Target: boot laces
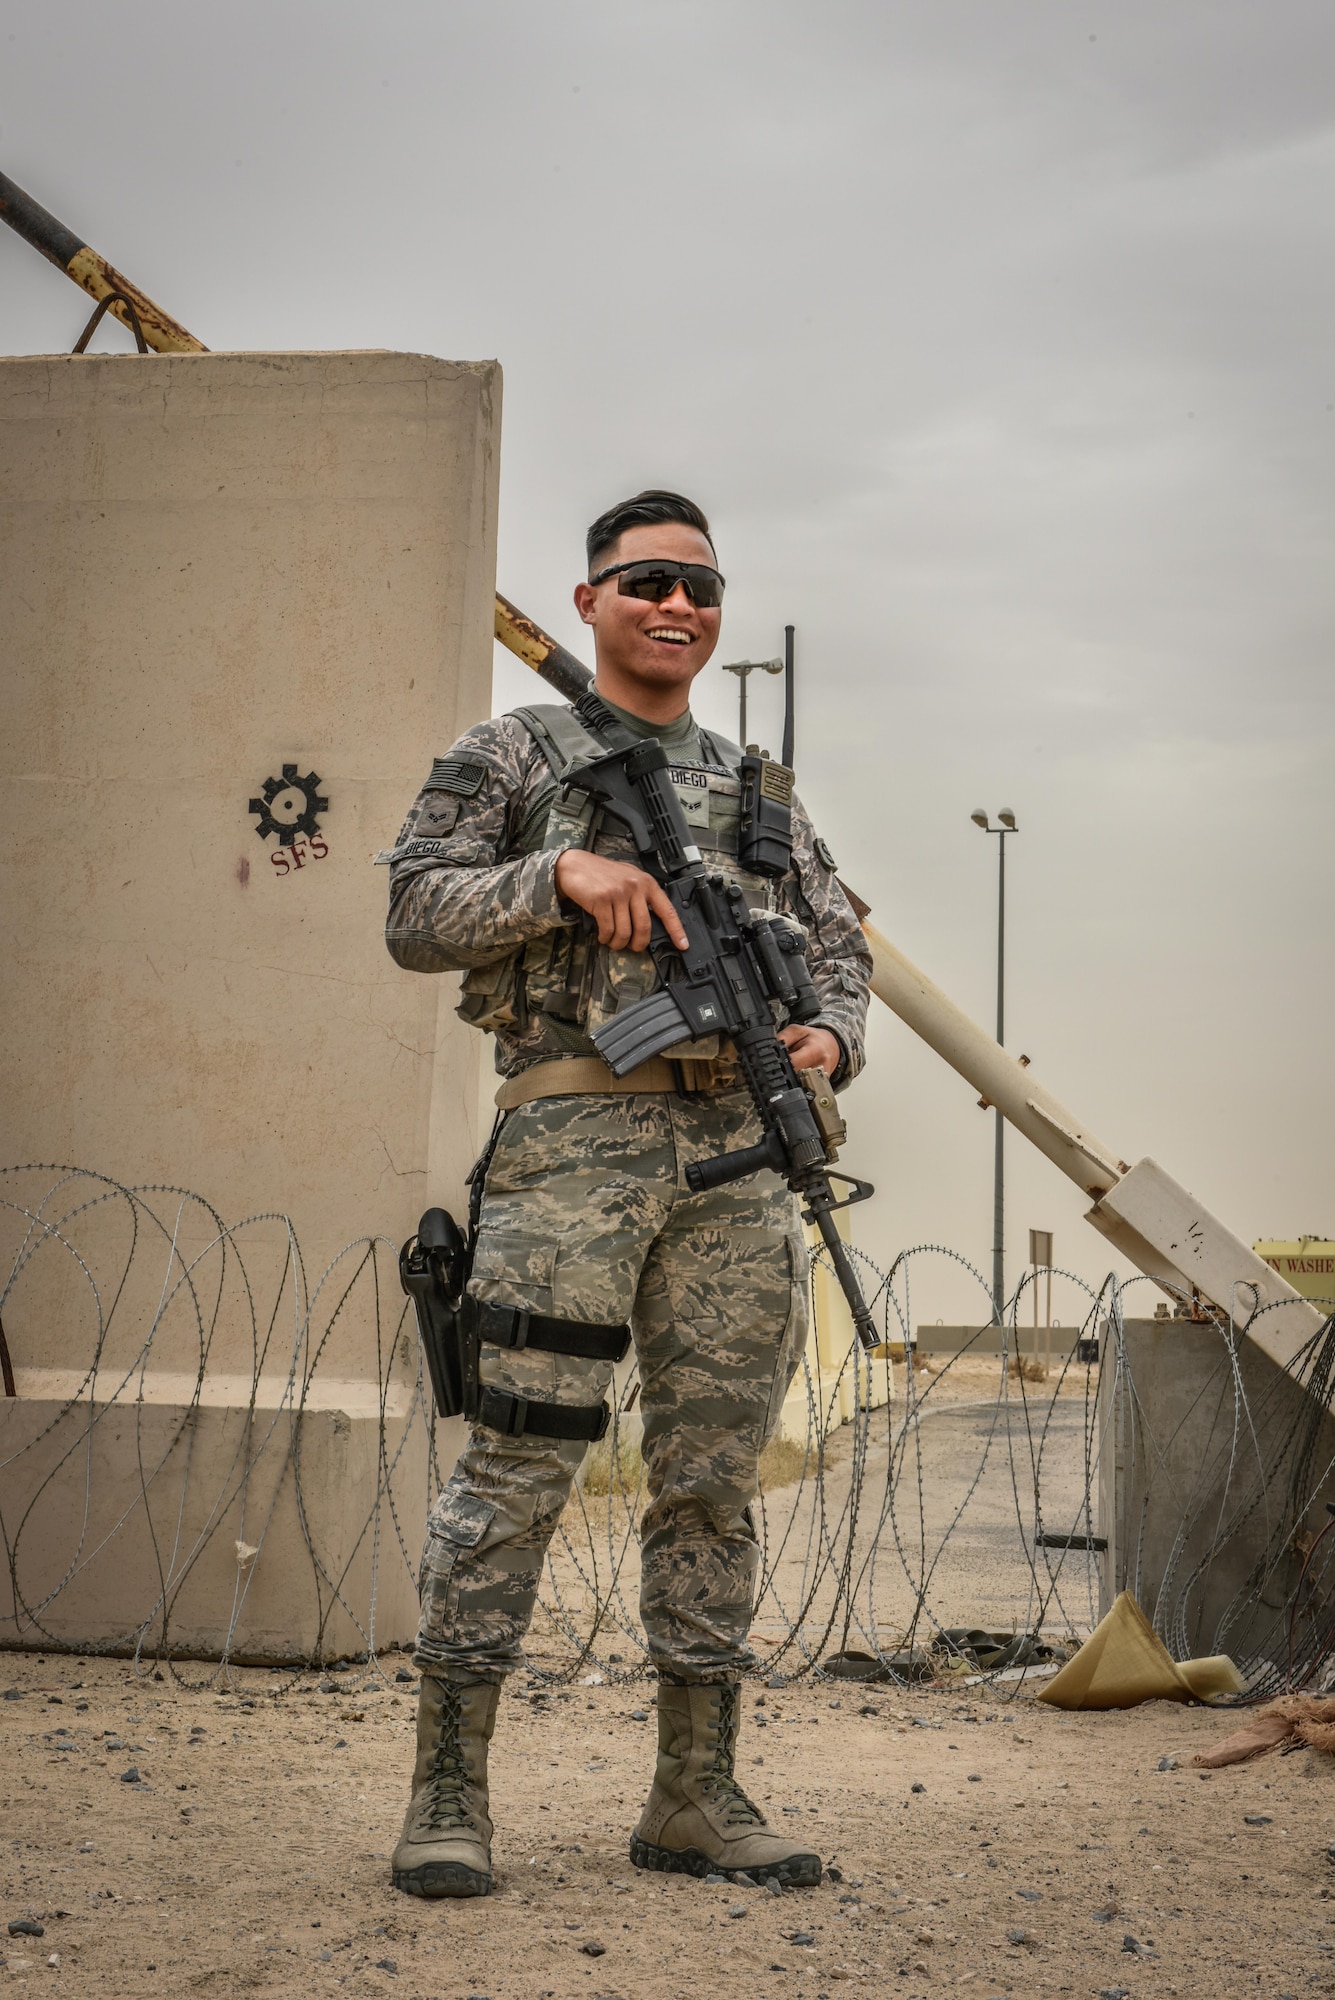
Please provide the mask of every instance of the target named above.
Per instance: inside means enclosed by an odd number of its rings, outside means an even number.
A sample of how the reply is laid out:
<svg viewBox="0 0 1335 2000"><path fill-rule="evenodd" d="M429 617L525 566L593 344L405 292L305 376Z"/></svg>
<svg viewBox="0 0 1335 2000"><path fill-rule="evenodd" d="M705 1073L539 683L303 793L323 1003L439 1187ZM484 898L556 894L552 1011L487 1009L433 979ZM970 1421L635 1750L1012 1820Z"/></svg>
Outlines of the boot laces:
<svg viewBox="0 0 1335 2000"><path fill-rule="evenodd" d="M735 1778L735 1750L738 1722L738 1697L735 1689L724 1688L721 1695L718 1728L718 1741L713 1759L702 1775L704 1789L725 1822L730 1825L765 1824L764 1815L744 1791Z"/></svg>
<svg viewBox="0 0 1335 2000"><path fill-rule="evenodd" d="M468 1809L467 1791L469 1780L461 1745L461 1701L459 1689L448 1682L443 1687L441 1702L441 1721L436 1743L428 1769L426 1786L427 1800L421 1824L433 1832L472 1826L472 1816Z"/></svg>

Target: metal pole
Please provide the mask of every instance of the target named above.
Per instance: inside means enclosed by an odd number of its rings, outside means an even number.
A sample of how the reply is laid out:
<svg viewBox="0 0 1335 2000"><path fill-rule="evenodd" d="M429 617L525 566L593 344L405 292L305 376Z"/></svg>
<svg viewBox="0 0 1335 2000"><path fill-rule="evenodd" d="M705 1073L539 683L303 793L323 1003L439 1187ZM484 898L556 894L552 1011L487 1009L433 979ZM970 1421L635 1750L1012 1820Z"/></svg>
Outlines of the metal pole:
<svg viewBox="0 0 1335 2000"><path fill-rule="evenodd" d="M104 302L113 315L144 340L145 347L159 353L207 352L200 341L181 326L104 259L10 179L0 173L0 221L7 224L97 301Z"/></svg>
<svg viewBox="0 0 1335 2000"><path fill-rule="evenodd" d="M994 1177L993 1301L997 1324L1001 1325L1004 1299L1004 1143L1005 1119L999 1108L996 1113ZM999 835L997 982L997 1016L996 1039L998 1046L1004 1047L1004 950L1005 928L1005 830Z"/></svg>
<svg viewBox="0 0 1335 2000"><path fill-rule="evenodd" d="M1046 1329L1045 1352L1045 1367L1050 1376L1052 1366L1051 1319L1051 1292L1052 1276L1050 1254L1046 1276L1046 1299L1045 1322Z"/></svg>
<svg viewBox="0 0 1335 2000"><path fill-rule="evenodd" d="M737 675L740 683L739 700L739 740L744 751L747 747L748 719L748 685L750 672L761 670L775 675L783 670L783 662L778 659L765 661L742 661L723 664L723 670ZM497 636L505 638L498 625Z"/></svg>
<svg viewBox="0 0 1335 2000"><path fill-rule="evenodd" d="M781 762L792 770L794 761L794 626L788 624L785 629L784 674L784 690L785 704L782 755Z"/></svg>

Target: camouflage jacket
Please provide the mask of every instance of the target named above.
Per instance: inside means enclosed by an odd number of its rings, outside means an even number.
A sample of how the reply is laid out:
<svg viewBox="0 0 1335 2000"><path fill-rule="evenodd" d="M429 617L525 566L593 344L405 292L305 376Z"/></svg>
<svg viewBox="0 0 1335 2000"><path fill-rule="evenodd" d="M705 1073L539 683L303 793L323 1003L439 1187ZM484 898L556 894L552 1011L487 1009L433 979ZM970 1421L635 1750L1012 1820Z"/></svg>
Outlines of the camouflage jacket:
<svg viewBox="0 0 1335 2000"><path fill-rule="evenodd" d="M575 844L633 863L637 856L620 827L595 823L592 838L574 803L562 805L547 757L523 722L509 714L476 725L440 760L414 801L388 860L391 870L386 942L396 964L418 972L465 971L459 1010L465 1020L496 1035L496 1068L506 1076L553 1056L594 1054L590 1034L603 1020L660 984L650 955L600 946L589 918L557 893L554 871L560 851ZM796 796L793 800L793 868L777 884L741 871L736 860L739 784L734 771L705 758L692 717L654 730L619 711L636 733L657 734L672 760L677 789L708 861L742 885L753 905L770 907L796 921L807 938L809 965L823 1007L816 1023L834 1032L845 1052L838 1079L842 1083L862 1068L871 961L860 926L834 872L833 860ZM690 1054L705 1060L717 1054L717 1044L691 1043Z"/></svg>

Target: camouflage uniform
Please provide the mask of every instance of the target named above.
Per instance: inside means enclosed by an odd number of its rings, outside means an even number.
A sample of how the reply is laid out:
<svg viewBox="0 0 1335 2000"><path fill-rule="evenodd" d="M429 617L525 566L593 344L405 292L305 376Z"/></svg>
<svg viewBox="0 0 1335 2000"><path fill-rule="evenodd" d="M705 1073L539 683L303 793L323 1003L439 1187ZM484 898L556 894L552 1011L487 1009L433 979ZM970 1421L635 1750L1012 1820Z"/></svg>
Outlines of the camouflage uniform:
<svg viewBox="0 0 1335 2000"><path fill-rule="evenodd" d="M471 1289L479 1299L566 1319L632 1324L640 1375L648 1506L642 1520L642 1615L652 1659L665 1677L690 1682L730 1678L750 1660L746 1643L759 1553L749 1510L757 1490L758 1460L805 1346L807 1257L795 1200L772 1172L698 1196L686 1189L685 1165L760 1138L750 1100L714 1044L695 1043L682 1070L707 1086L684 1094L545 1096L508 1112L488 1172ZM606 950L555 887L560 849L587 841L588 825L558 802L548 762L522 722L504 716L468 731L416 799L393 852L387 943L398 964L424 972L465 969L460 1014L496 1034L496 1067L506 1077L557 1057L594 1054L590 1029L658 984L649 954ZM499 1675L519 1664L546 1550L587 1446L528 1435L510 1438L479 1423L430 1516L421 1573L422 1615L416 1656L426 1671L464 1678ZM794 868L776 885L748 876L735 865L738 782L690 717L661 728L616 711L635 735L662 740L706 860L803 927L822 1015L844 1050L838 1082L861 1067L870 962L860 928L804 811L794 800ZM483 1380L534 1400L589 1405L607 1393L611 1363L483 1346ZM589 846L616 859L637 859L617 827L595 827Z"/></svg>

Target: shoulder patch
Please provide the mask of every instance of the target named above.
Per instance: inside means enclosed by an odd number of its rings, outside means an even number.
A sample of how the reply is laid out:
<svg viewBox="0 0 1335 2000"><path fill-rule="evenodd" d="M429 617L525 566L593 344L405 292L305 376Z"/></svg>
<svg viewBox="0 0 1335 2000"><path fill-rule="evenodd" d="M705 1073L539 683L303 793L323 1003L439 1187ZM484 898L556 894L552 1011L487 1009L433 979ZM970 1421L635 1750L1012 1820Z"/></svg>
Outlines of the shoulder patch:
<svg viewBox="0 0 1335 2000"><path fill-rule="evenodd" d="M424 785L423 790L452 793L462 797L472 797L477 794L487 774L488 766L456 757L435 759L430 775Z"/></svg>
<svg viewBox="0 0 1335 2000"><path fill-rule="evenodd" d="M837 870L837 863L828 845L821 836L816 836L813 843L814 852L824 867L832 873Z"/></svg>

